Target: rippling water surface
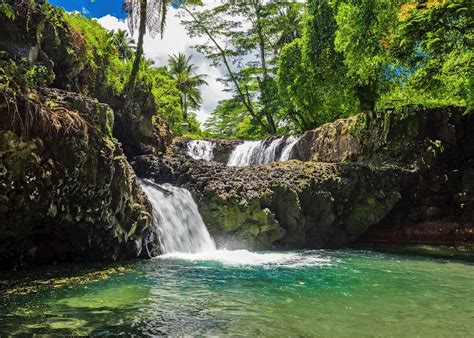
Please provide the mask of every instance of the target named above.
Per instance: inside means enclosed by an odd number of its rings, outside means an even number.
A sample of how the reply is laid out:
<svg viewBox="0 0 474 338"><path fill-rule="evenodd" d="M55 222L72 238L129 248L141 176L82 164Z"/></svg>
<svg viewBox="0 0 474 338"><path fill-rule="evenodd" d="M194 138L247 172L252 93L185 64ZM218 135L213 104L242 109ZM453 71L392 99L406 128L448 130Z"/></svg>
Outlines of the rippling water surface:
<svg viewBox="0 0 474 338"><path fill-rule="evenodd" d="M122 265L65 265L2 275L0 282L0 334L40 333L59 334L163 334L256 335L271 336L294 335L347 336L351 335L368 336L394 335L400 336L471 336L474 331L474 265L461 261L355 250L258 253L220 250L206 254L173 254L149 261L138 261Z"/></svg>

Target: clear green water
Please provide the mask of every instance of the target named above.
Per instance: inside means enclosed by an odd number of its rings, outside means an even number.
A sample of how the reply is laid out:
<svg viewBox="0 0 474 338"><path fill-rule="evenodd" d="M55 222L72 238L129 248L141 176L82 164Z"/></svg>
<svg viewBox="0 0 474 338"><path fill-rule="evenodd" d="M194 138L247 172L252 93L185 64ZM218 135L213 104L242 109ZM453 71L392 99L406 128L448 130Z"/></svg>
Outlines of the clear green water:
<svg viewBox="0 0 474 338"><path fill-rule="evenodd" d="M127 263L123 272L119 265L68 265L7 275L3 274L0 284L0 334L40 333L59 334L139 334L279 336L444 336L474 336L474 265L462 261L356 250L336 251L308 251L296 253L282 253L280 257L264 256L261 261L257 257L243 258L249 265L238 265L233 257L222 260L206 257L168 258Z"/></svg>

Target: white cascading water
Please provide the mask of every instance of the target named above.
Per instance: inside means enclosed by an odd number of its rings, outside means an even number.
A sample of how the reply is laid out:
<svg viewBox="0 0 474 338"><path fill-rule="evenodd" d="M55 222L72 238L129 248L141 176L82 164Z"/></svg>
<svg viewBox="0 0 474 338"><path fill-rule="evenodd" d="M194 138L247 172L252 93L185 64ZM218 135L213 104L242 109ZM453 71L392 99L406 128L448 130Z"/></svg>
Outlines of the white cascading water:
<svg viewBox="0 0 474 338"><path fill-rule="evenodd" d="M213 142L204 140L192 140L187 143L187 154L194 159L201 160L211 161L214 157L213 152L215 145Z"/></svg>
<svg viewBox="0 0 474 338"><path fill-rule="evenodd" d="M293 147L299 139L297 136L286 137L274 138L269 143L269 140L251 141L245 141L241 144L235 147L229 158L227 165L230 166L246 166L260 164L264 164L279 161L284 161L289 160L290 154ZM283 147L279 155L277 150Z"/></svg>
<svg viewBox="0 0 474 338"><path fill-rule="evenodd" d="M161 259L181 259L191 261L213 261L228 265L275 265L293 268L318 265L326 265L331 264L329 259L302 253L258 253L245 250L217 250L215 245L198 210L197 206L188 190L167 184L163 185L158 185L148 180L140 180L142 188L152 204L153 210L153 224L159 228L161 237L161 243L164 255L157 257Z"/></svg>
<svg viewBox="0 0 474 338"><path fill-rule="evenodd" d="M161 240L162 248L165 254L172 253L195 253L216 250L215 245L210 235L194 201L189 191L185 189L172 186L168 184L162 185L156 185L150 181L142 180L141 185L145 193L152 204L153 212L154 224L159 226L161 233Z"/></svg>
<svg viewBox="0 0 474 338"><path fill-rule="evenodd" d="M281 155L280 156L280 161L286 161L290 159L291 151L296 143L298 142L299 138L298 136L291 136L287 138L285 146L282 151Z"/></svg>

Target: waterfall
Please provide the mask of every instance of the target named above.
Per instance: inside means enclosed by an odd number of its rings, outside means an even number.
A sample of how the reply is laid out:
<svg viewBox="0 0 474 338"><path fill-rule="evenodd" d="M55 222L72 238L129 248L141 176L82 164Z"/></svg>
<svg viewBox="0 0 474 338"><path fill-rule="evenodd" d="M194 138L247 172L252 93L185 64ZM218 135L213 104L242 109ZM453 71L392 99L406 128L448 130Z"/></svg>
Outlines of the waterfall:
<svg viewBox="0 0 474 338"><path fill-rule="evenodd" d="M290 136L288 137L280 137L257 141L245 141L234 149L229 158L227 165L230 166L244 166L269 163L277 161L284 161L289 160L292 148L295 145L299 138L296 136Z"/></svg>
<svg viewBox="0 0 474 338"><path fill-rule="evenodd" d="M160 230L160 243L164 254L157 258L162 259L181 259L193 261L212 261L219 262L225 265L259 265L302 266L321 264L322 260L318 257L315 262L314 257L302 254L288 253L261 253L253 252L243 249L237 250L217 249L199 213L197 206L188 190L167 184L159 185L147 180L140 180L141 186L151 203L153 208L153 225Z"/></svg>
<svg viewBox="0 0 474 338"><path fill-rule="evenodd" d="M192 140L188 142L187 147L187 154L194 159L200 160L198 159L209 161L213 160L214 154L213 156L213 152L215 145L214 143L209 141L203 140Z"/></svg>
<svg viewBox="0 0 474 338"><path fill-rule="evenodd" d="M298 142L299 138L298 136L294 136L294 135L287 138L285 146L282 151L280 158L280 161L286 161L290 159L291 151L292 150L294 145Z"/></svg>
<svg viewBox="0 0 474 338"><path fill-rule="evenodd" d="M253 162L253 157L257 149L259 149L262 141L245 141L241 144L236 146L232 152L229 158L227 165L230 166L244 166L249 165Z"/></svg>
<svg viewBox="0 0 474 338"><path fill-rule="evenodd" d="M197 206L188 190L167 184L163 185L157 185L150 181L146 180L141 180L141 186L151 203L153 208L153 221L155 225L159 227L161 234L161 243L164 254L175 253L194 253L216 251L215 245L198 210Z"/></svg>

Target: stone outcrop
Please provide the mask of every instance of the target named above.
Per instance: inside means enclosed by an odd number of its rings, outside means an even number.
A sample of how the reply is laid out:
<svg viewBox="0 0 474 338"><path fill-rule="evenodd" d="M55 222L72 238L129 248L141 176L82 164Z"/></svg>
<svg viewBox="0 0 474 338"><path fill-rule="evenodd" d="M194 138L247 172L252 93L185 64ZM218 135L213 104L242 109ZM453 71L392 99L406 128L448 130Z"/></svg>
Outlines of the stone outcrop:
<svg viewBox="0 0 474 338"><path fill-rule="evenodd" d="M139 159L134 163L141 175L187 187L195 194L204 218L215 235L230 242L237 241L255 246L330 247L351 243L362 234L361 240L374 241L453 243L470 246L474 241L474 126L471 115L464 114L464 109L453 107L430 109L410 106L394 110L389 110L342 119L305 133L296 144L290 157L302 160L243 168L227 168L219 163L203 163L177 156L163 160L148 157ZM329 174L330 180L318 174L323 167ZM346 216L335 211L339 207L352 215ZM361 208L357 190L365 200ZM357 232L346 231L352 226L359 227ZM330 196L311 200L306 196ZM312 211L324 216L311 216Z"/></svg>
<svg viewBox="0 0 474 338"><path fill-rule="evenodd" d="M445 243L472 246L474 239L474 124L472 114L465 114L465 109L456 107L436 108L431 109L410 106L395 110L390 110L339 120L305 133L295 146L293 156L305 160L330 162L351 161L370 163L377 166L388 164L412 169L416 178L401 191L402 196L401 200L388 215L369 230L362 240L389 242Z"/></svg>
<svg viewBox="0 0 474 338"><path fill-rule="evenodd" d="M31 91L22 99L17 99L17 116L8 112L5 101L0 104L0 267L11 267L33 263L49 263L57 261L130 259L140 256L146 257L157 254L157 234L151 229L151 206L138 185L136 177L123 152L112 133L114 115L109 106L73 93L58 90L43 89L36 91Z"/></svg>
<svg viewBox="0 0 474 338"><path fill-rule="evenodd" d="M243 247L262 248L280 247L299 248L339 247L355 241L367 228L381 220L393 207L399 201L402 178L411 173L395 168L374 169L362 164L335 164L293 161L241 168L227 167L222 163L190 160L182 156L161 159L153 156L143 156L135 159L133 164L139 176L153 179L158 183L171 183L189 189L195 197L202 215L212 235L218 239L218 243L229 248Z"/></svg>
<svg viewBox="0 0 474 338"><path fill-rule="evenodd" d="M154 117L156 107L149 87L138 81L135 90L126 95L114 89L107 79L107 73L110 69L108 55L100 55L88 43L83 32L68 23L64 14L44 0L34 1L5 0L5 6L11 6L16 10L13 17L0 16L0 67L2 71L0 78L0 269L32 264L82 260L109 260L156 256L159 252L157 229L151 226L151 206L142 191L126 156L164 153L171 140L169 129L159 118Z"/></svg>
<svg viewBox="0 0 474 338"><path fill-rule="evenodd" d="M345 119L341 119L304 133L294 147L291 158L307 161L330 162L358 161L377 165L389 163L403 166L420 167L428 165L435 159L437 143L449 152L451 148L458 146L460 140L465 134L466 122L470 117L463 116L465 109L460 107L428 108L413 106L406 106L401 108L362 114Z"/></svg>

